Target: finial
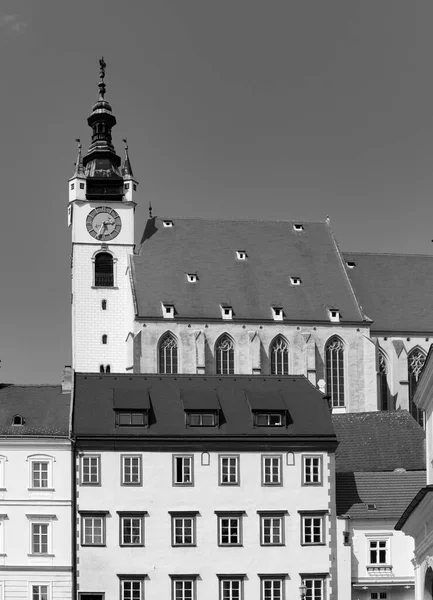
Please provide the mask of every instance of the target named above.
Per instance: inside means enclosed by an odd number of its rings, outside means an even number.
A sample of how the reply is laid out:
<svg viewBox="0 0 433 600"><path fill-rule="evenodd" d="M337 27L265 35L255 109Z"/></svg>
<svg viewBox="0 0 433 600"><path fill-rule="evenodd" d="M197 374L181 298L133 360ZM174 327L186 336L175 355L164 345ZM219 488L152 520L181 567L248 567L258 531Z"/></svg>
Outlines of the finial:
<svg viewBox="0 0 433 600"><path fill-rule="evenodd" d="M149 203L149 218L152 219L152 205L150 200Z"/></svg>
<svg viewBox="0 0 433 600"><path fill-rule="evenodd" d="M127 138L123 138L125 153L124 163L123 165L122 172L123 176L128 176L133 177L132 167L131 166L129 157L128 148Z"/></svg>
<svg viewBox="0 0 433 600"><path fill-rule="evenodd" d="M102 56L99 60L100 70L99 77L100 75L100 80L98 85L99 89L99 100L104 100L104 97L106 92L106 88L104 80L105 78L105 74L106 66L107 66L103 57Z"/></svg>

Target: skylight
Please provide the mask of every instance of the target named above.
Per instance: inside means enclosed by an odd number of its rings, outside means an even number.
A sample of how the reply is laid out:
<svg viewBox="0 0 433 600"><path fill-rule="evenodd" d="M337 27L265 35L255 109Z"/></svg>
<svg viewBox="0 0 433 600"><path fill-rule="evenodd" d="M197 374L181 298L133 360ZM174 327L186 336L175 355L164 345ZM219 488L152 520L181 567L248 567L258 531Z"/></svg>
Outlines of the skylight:
<svg viewBox="0 0 433 600"><path fill-rule="evenodd" d="M282 321L283 319L283 309L280 307L276 307L275 305L273 308L272 306L273 319L277 321Z"/></svg>
<svg viewBox="0 0 433 600"><path fill-rule="evenodd" d="M299 231L304 231L304 227L303 224L298 223L294 223L296 224L293 224L293 230L296 231L301 232Z"/></svg>
<svg viewBox="0 0 433 600"><path fill-rule="evenodd" d="M292 276L290 278L290 283L293 285L301 285L302 282L300 277Z"/></svg>
<svg viewBox="0 0 433 600"><path fill-rule="evenodd" d="M225 320L231 320L233 317L233 310L231 306L225 306L221 305L220 308L221 308L222 318Z"/></svg>
<svg viewBox="0 0 433 600"><path fill-rule="evenodd" d="M337 309L328 309L329 319L332 322L339 322L340 320L340 311Z"/></svg>
<svg viewBox="0 0 433 600"><path fill-rule="evenodd" d="M236 258L239 260L245 260L247 259L247 255L245 251L243 250L239 250L237 251L236 252Z"/></svg>
<svg viewBox="0 0 433 600"><path fill-rule="evenodd" d="M173 221L169 220L163 220L163 226L167 228L173 227Z"/></svg>
<svg viewBox="0 0 433 600"><path fill-rule="evenodd" d="M174 305L166 304L162 303L163 317L166 318L174 318Z"/></svg>
<svg viewBox="0 0 433 600"><path fill-rule="evenodd" d="M194 283L198 281L198 277L197 274L193 273L187 273L187 281L191 283Z"/></svg>

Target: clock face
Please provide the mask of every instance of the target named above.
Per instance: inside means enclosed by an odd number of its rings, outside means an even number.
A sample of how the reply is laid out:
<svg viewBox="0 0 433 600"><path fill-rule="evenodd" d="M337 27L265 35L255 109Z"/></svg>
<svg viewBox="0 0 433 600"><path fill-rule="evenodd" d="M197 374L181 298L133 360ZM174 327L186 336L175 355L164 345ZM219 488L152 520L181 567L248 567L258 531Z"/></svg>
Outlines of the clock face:
<svg viewBox="0 0 433 600"><path fill-rule="evenodd" d="M86 221L86 226L90 235L98 240L105 241L114 239L119 233L122 226L120 217L114 209L104 206L93 209L88 215Z"/></svg>

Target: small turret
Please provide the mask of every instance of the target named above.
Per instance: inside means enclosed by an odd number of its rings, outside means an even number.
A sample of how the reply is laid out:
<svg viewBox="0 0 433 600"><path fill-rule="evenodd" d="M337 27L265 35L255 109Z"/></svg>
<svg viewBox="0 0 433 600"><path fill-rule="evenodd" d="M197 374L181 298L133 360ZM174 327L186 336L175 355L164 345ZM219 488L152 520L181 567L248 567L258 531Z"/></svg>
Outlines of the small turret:
<svg viewBox="0 0 433 600"><path fill-rule="evenodd" d="M69 202L76 200L86 200L86 180L82 158L82 147L81 142L78 137L75 141L76 141L78 145L78 150L77 159L74 166L74 172L73 176L69 180Z"/></svg>
<svg viewBox="0 0 433 600"><path fill-rule="evenodd" d="M135 193L137 189L138 181L134 177L130 161L128 149L127 139L123 138L125 153L124 161L122 167L122 174L124 182L124 196L126 201L134 201Z"/></svg>

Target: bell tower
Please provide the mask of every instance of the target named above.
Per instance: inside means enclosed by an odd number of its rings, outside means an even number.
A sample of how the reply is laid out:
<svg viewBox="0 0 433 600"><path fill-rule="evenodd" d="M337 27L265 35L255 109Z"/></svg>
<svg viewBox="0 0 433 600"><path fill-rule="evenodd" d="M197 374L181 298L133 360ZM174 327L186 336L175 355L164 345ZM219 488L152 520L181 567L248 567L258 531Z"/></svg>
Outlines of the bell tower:
<svg viewBox="0 0 433 600"><path fill-rule="evenodd" d="M134 315L130 278L130 256L134 251L134 229L135 199L138 183L133 174L126 140L124 161L117 155L112 140L112 129L117 123L109 102L105 99L106 89L105 79L106 63L102 57L100 63L99 96L87 121L92 131L91 142L87 153L82 157L82 145L78 138L78 154L74 173L69 182L68 225L71 229L72 243L71 264L72 278L72 364L76 372L124 372L133 367L129 363L127 343L128 334L132 329Z"/></svg>

